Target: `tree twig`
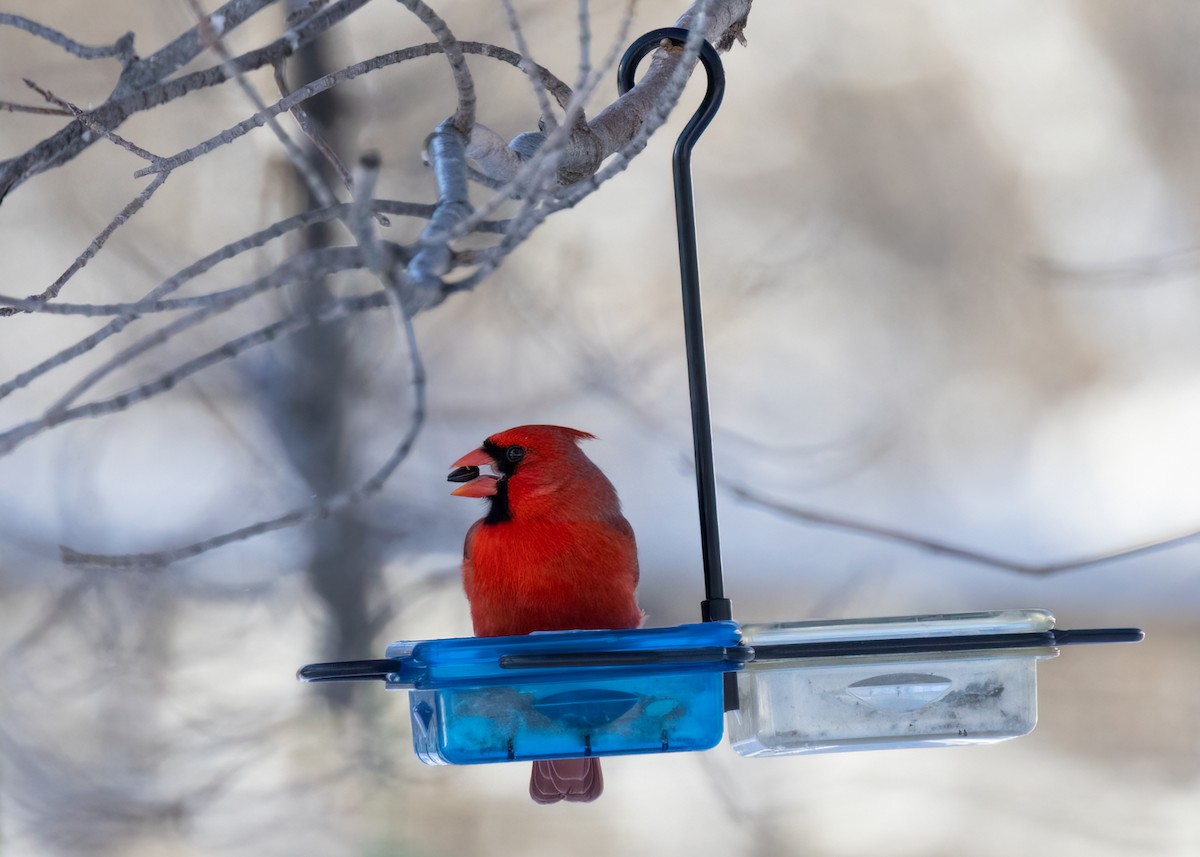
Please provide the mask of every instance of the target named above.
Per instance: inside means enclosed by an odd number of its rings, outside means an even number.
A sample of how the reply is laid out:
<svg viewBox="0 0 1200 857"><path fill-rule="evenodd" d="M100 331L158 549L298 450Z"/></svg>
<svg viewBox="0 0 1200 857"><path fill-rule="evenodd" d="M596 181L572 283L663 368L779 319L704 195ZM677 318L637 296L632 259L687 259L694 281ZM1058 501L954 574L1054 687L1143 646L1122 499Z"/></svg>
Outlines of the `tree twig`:
<svg viewBox="0 0 1200 857"><path fill-rule="evenodd" d="M816 526L843 530L860 536L894 543L996 569L1031 576L1048 576L1127 559L1169 549L1200 538L1200 529L1112 550L1052 563L1025 563L932 538L809 507L804 507L765 497L741 485L725 480L720 480L721 487L745 503L789 519Z"/></svg>
<svg viewBox="0 0 1200 857"><path fill-rule="evenodd" d="M197 31L205 45L219 57L226 72L246 95L258 115L264 115L266 125L282 146L290 162L301 177L318 203L325 207L335 204L336 198L319 172L272 115L267 114L267 106L257 91L237 68L223 41L224 20L213 16L205 16L197 0L186 0L198 18Z"/></svg>
<svg viewBox="0 0 1200 857"><path fill-rule="evenodd" d="M444 52L452 73L458 95L457 107L452 120L455 128L465 138L470 136L472 127L475 123L476 99L474 84L462 48L444 20L422 0L398 0L427 26Z"/></svg>
<svg viewBox="0 0 1200 857"><path fill-rule="evenodd" d="M162 173L156 177L107 224L88 246L56 280L40 294L30 296L24 300L37 304L50 301L57 297L64 285L96 255L115 231L139 211L166 180L169 173ZM21 311L11 306L0 307L0 317L9 316Z"/></svg>
<svg viewBox="0 0 1200 857"><path fill-rule="evenodd" d="M167 79L173 73L196 57L204 49L195 27L150 56L127 64L109 100L90 113L94 121L112 130L131 115L158 106L202 88L221 84L229 79L223 65ZM81 123L73 122L20 155L0 162L0 203L19 185L42 172L64 165L95 141ZM236 58L232 65L243 72L269 64L301 47L365 4L369 0L339 0L324 7L295 25L272 43ZM230 0L209 17L220 17L224 33L229 32L274 0Z"/></svg>
<svg viewBox="0 0 1200 857"><path fill-rule="evenodd" d="M13 27L22 30L57 46L77 57L87 60L107 58L116 58L127 61L134 57L133 48L134 34L130 32L126 33L110 46L89 46L78 42L58 31L19 15L7 13L0 13L0 25Z"/></svg>

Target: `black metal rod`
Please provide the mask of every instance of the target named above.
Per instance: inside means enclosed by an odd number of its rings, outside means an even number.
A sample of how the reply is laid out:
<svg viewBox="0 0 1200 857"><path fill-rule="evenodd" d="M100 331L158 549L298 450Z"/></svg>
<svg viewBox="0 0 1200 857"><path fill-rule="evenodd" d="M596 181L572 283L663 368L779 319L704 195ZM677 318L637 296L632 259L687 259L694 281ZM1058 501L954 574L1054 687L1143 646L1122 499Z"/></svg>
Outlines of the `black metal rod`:
<svg viewBox="0 0 1200 857"><path fill-rule="evenodd" d="M754 646L754 661L788 660L873 655L915 655L1003 649L1054 648L1077 644L1132 643L1140 642L1144 637L1142 630L1134 628L1112 628L1108 629L1059 630L1002 634L829 641L813 643L774 644Z"/></svg>
<svg viewBox="0 0 1200 857"><path fill-rule="evenodd" d="M499 667L519 673L522 669L614 667L630 667L662 665L686 669L688 665L724 662L727 670L736 670L748 662L783 661L875 655L930 655L995 650L1016 650L1030 648L1055 648L1083 644L1136 643L1144 639L1144 632L1137 628L1108 628L1043 631L1003 634L848 640L760 645L752 648L745 646L668 650L574 652L543 652L535 654L499 655ZM404 672L404 658L309 664L298 672L298 678L310 682L385 680L391 675ZM489 681L476 677L453 681L486 686ZM726 672L727 680L735 678L732 672Z"/></svg>
<svg viewBox="0 0 1200 857"><path fill-rule="evenodd" d="M692 649L672 650L610 651L582 652L545 652L534 654L502 655L499 659L499 666L503 669L555 668L572 666L589 667L619 667L623 666L709 664L718 662L739 665L753 660L754 650L746 646L726 647L704 647Z"/></svg>
<svg viewBox="0 0 1200 857"><path fill-rule="evenodd" d="M701 41L699 59L707 72L708 87L702 102L678 138L673 155L673 168L682 290L682 297L699 509L699 517L706 596L701 612L704 621L728 620L732 618L731 602L724 595L717 515L715 474L704 349L702 312L695 226L694 200L690 168L692 149L720 106L724 92L724 73L719 55L707 41ZM662 28L643 35L628 48L618 68L618 87L622 95L634 87L634 77L638 63L665 40L677 45L686 44L689 31L679 28Z"/></svg>
<svg viewBox="0 0 1200 857"><path fill-rule="evenodd" d="M388 675L400 670L401 664L399 660L391 659L380 659L309 664L298 671L297 678L306 682L348 681L377 679L385 680Z"/></svg>

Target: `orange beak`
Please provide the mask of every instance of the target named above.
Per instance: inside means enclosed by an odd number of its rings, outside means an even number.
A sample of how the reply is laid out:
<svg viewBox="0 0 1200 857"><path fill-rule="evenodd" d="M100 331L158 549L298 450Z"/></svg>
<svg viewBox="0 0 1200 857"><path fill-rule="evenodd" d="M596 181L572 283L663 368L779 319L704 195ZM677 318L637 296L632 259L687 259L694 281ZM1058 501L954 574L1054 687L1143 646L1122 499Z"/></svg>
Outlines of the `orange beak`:
<svg viewBox="0 0 1200 857"><path fill-rule="evenodd" d="M447 477L447 481L464 483L452 492L452 496L473 497L489 497L496 494L500 477L492 474L480 474L480 466L494 466L494 460L484 449L479 448L461 457L451 465L454 469Z"/></svg>

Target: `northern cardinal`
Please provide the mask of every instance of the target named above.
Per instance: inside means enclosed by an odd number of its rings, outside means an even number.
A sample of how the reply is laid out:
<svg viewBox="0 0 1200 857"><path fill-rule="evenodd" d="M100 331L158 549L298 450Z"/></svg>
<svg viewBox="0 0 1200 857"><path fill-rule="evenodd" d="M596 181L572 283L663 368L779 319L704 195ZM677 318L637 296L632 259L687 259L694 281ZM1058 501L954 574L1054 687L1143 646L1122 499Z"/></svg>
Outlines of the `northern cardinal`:
<svg viewBox="0 0 1200 857"><path fill-rule="evenodd" d="M535 631L638 628L644 617L634 597L639 575L634 532L622 513L614 486L577 446L592 434L551 424L516 427L488 437L481 447L457 459L447 480L461 483L453 495L489 499L489 513L470 527L464 544L463 580L476 636L524 635ZM530 780L530 796L539 803L594 801L604 789L601 768L597 758L535 761ZM480 467L491 467L493 474L480 474Z"/></svg>

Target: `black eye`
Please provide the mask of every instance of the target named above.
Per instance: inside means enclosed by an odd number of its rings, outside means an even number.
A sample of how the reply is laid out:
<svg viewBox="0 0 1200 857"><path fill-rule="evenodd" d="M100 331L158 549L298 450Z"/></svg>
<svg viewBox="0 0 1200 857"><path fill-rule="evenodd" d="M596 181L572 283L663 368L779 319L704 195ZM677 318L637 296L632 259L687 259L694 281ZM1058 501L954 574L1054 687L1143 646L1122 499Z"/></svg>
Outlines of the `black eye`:
<svg viewBox="0 0 1200 857"><path fill-rule="evenodd" d="M519 445L510 445L505 450L505 456L508 462L515 463L523 459L526 453L525 448Z"/></svg>

